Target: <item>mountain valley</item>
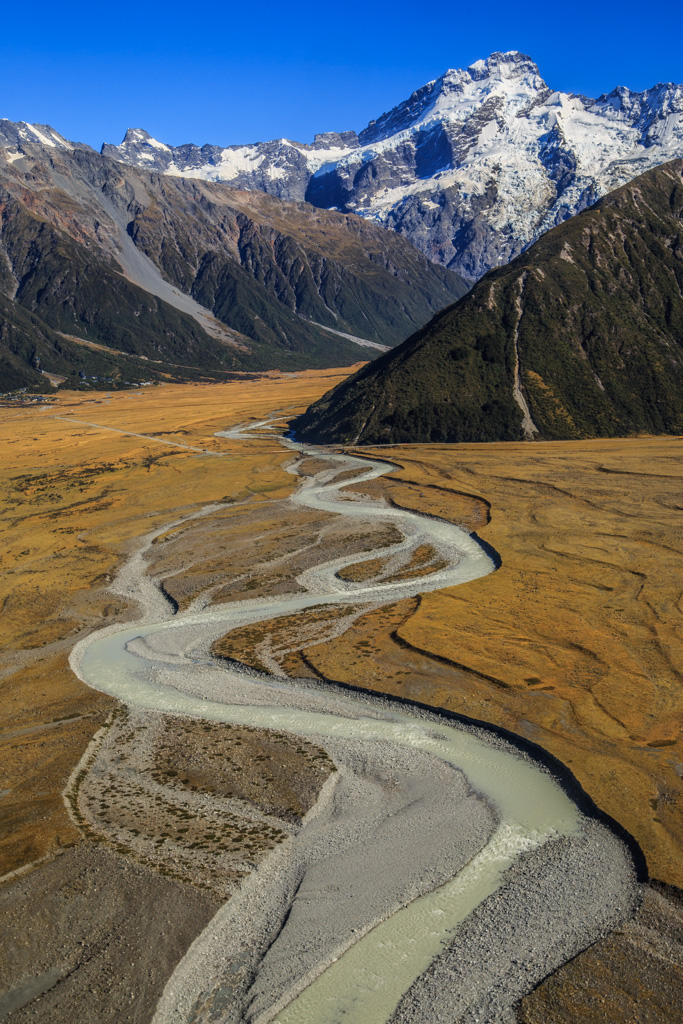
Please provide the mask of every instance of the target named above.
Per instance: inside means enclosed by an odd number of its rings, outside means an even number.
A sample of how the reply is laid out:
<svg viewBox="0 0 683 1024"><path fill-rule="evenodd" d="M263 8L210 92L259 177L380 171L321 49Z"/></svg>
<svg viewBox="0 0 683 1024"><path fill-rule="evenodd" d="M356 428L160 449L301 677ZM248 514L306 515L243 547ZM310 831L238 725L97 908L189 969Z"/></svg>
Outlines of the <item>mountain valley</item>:
<svg viewBox="0 0 683 1024"><path fill-rule="evenodd" d="M120 164L55 135L11 149L13 136L5 123L5 148L0 148L0 301L4 310L1 332L4 391L29 384L50 390L36 368L75 377L80 369L109 378L220 379L228 372L355 363L366 354L395 345L438 310L466 292L466 285L457 275L428 261L407 241L360 218L201 181L166 178Z"/></svg>
<svg viewBox="0 0 683 1024"><path fill-rule="evenodd" d="M15 1024L445 1024L674 1024L683 998L683 747L680 458L683 441L683 86L663 83L640 93L621 87L597 98L552 91L529 56L513 49L441 75L361 130L317 134L311 144L281 139L242 145L168 145L138 127L98 152L44 124L0 119L0 470L5 496L0 663L3 699L0 840L0 1018Z"/></svg>
<svg viewBox="0 0 683 1024"><path fill-rule="evenodd" d="M559 757L599 807L635 836L652 875L667 885L637 887L645 902L634 918L628 901L611 899L615 932L604 926L596 943L523 998L518 1011L524 1024L551 1019L608 1024L612 1007L647 1024L669 1024L683 984L677 962L680 911L674 886L680 885L680 739L675 652L681 623L676 607L680 546L676 535L679 443L666 438L548 444L422 445L392 449L392 474L353 486L347 508L358 508L359 493L386 500L381 510L416 509L426 524L455 523L501 552L501 567L477 580L378 606L368 593L340 606L319 606L229 631L212 649L216 691L206 690L198 718L135 710L85 685L69 668L68 651L101 627L140 630L134 596L115 582L146 536L146 555L134 577L152 590L169 620L202 608L223 615L251 601L276 611L279 601L297 599L319 560L338 572L340 592L356 580L430 588L429 575L443 568L437 553L420 547L408 552L390 521L355 519L294 505L291 452L259 424L276 410L296 413L344 373L317 372L222 384L170 386L111 396L58 393L51 408L1 409L4 479L10 496L3 615L5 718L2 746L8 779L0 847L6 877L0 898L0 920L13 950L0 970L0 996L19 1022L100 1019L125 1024L147 1024L176 969L186 992L198 971L182 972L183 955L224 908L227 891L268 891L269 858L282 859L298 834L291 797L323 800L327 743L287 742L281 731L219 727L205 720L237 661L271 693L307 676L306 693L336 699L335 682L453 712L464 722L475 720ZM243 972L239 956L223 966L217 991L196 1006L196 1020L226 1015ZM362 872L347 886L336 875L324 892L327 935L337 920L334 901L351 906ZM563 934L563 907L575 905L576 889L552 888L554 929L539 948ZM303 490L327 467L332 452L301 456L297 467ZM585 877L614 868L609 856L593 862L585 835L580 839ZM513 957L520 959L517 917L511 916L492 932L514 941ZM449 828L437 817L437 832L450 848L463 827ZM224 427L248 420L253 422L251 439ZM510 903L506 886L489 901L499 912ZM625 965L635 949L641 962L637 980ZM361 831L359 865L366 865L368 832ZM537 978L559 964L541 955ZM377 789L396 792L395 770ZM387 452L363 449L362 457L384 458ZM393 866L401 854L397 844L387 851ZM391 879L385 852L379 877ZM164 956L153 953L163 932Z"/></svg>

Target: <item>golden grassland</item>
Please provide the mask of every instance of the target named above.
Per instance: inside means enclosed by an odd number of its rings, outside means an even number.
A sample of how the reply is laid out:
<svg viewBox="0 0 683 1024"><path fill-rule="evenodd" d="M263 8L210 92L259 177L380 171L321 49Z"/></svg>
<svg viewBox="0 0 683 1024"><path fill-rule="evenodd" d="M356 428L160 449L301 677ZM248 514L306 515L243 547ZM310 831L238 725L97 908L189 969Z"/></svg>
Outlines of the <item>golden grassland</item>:
<svg viewBox="0 0 683 1024"><path fill-rule="evenodd" d="M0 748L3 770L0 785L0 875L21 867L78 838L60 795L69 775L113 703L83 686L68 669L68 653L80 635L105 623L122 620L134 613L105 589L133 541L156 527L213 501L251 499L252 503L287 496L296 480L282 468L290 458L273 437L245 443L214 438L214 432L241 421L265 416L279 409L300 410L349 373L349 369L263 377L215 385L165 386L111 394L59 393L53 405L0 408L0 483L2 491L2 579L0 583L2 712ZM192 445L224 456L189 451L163 442Z"/></svg>
<svg viewBox="0 0 683 1024"><path fill-rule="evenodd" d="M683 441L673 437L604 441L442 446L426 445L362 450L396 463L392 476L362 487L401 505L450 519L478 532L502 557L500 569L482 580L357 616L343 636L335 636L335 621L311 622L296 653L296 622L280 623L282 662L287 668L400 694L507 728L543 746L566 764L599 806L626 827L640 843L654 877L683 886L681 631L683 560L680 524ZM135 613L105 589L136 537L213 501L274 502L269 542L275 552L306 540L306 511L299 524L278 518L296 479L282 469L290 457L273 438L230 442L212 436L219 428L281 409L291 415L346 375L347 370L266 377L218 385L169 386L111 395L59 394L57 406L0 409L1 475L4 496L1 654L3 714L0 748L7 781L1 783L0 875L76 839L60 796L67 778L112 703L81 685L67 668L68 651L82 632ZM202 541L201 561L179 574L168 547L169 590L181 604L249 557L247 518L238 543L229 551L230 523ZM426 549L408 571L425 572L434 553ZM220 652L235 657L241 637L233 633ZM249 634L243 641L256 659L260 637ZM243 584L238 581L216 599L238 597ZM193 445L221 456L170 446L163 441ZM272 587L287 586L286 575L273 577ZM165 571L161 544L155 570ZM347 576L363 579L361 567Z"/></svg>
<svg viewBox="0 0 683 1024"><path fill-rule="evenodd" d="M643 848L652 877L683 886L683 737L683 538L680 527L683 504L683 438L647 438L517 444L396 446L363 452L392 460L398 466L391 478L379 482L393 502L470 525L501 555L502 565L493 575L460 587L424 595L420 600L368 613L339 639L304 650L305 662L322 676L404 695L504 727L541 745L568 766L599 807L627 828Z"/></svg>

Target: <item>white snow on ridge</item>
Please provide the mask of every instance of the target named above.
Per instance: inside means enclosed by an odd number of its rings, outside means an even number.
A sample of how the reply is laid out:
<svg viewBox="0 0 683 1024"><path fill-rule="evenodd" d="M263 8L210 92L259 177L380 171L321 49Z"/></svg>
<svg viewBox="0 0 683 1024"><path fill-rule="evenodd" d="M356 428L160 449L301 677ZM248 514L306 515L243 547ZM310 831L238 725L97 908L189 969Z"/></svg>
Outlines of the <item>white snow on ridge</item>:
<svg viewBox="0 0 683 1024"><path fill-rule="evenodd" d="M147 141L150 146L161 151L166 152L171 152L170 147L162 143L155 139L150 137Z"/></svg>
<svg viewBox="0 0 683 1024"><path fill-rule="evenodd" d="M35 145L40 145L50 148L73 149L72 144L52 128L46 125L40 125L23 122L14 123L4 118L0 118L0 145L9 146L16 146L25 143Z"/></svg>
<svg viewBox="0 0 683 1024"><path fill-rule="evenodd" d="M365 146L314 149L283 139L277 141L281 151L290 148L303 157L310 173L320 176L334 169L352 169L411 144L417 135L441 126L452 132L480 114L485 104L498 106L477 132L475 142L456 171L469 167L462 177L471 178L473 165L485 165L488 156L532 170L542 167L540 152L545 136L554 129L561 133L563 146L573 154L580 174L599 174L615 162L641 158L647 147L642 146L640 126L633 124L622 104L606 97L595 101L557 91L541 99L547 88L533 65L526 65L515 75L515 65L500 64L485 76L488 61L477 61L467 71L451 70L433 83L435 95L420 117L405 128ZM197 166L177 163L177 157L164 173L226 182L262 167L269 158L263 151L263 143L222 149L220 161ZM654 124L651 136L656 145L649 165L683 153L683 91L678 89L676 108ZM148 137L145 144L172 153L172 149ZM280 169L270 177L282 178L285 172ZM423 185L415 182L415 191L423 191ZM472 79L472 70L484 77ZM659 147L664 146L667 152L661 157ZM385 205L377 196L375 205Z"/></svg>
<svg viewBox="0 0 683 1024"><path fill-rule="evenodd" d="M53 129L48 126L41 126L25 123L25 127L35 138L28 141L35 141L36 138L42 144L52 148L71 148L66 140L58 133Z"/></svg>
<svg viewBox="0 0 683 1024"><path fill-rule="evenodd" d="M258 152L255 147L244 146L223 149L219 162L209 164L193 169L194 173L189 173L188 169L178 166L175 161L168 166L164 173L168 175L177 176L193 177L216 182L230 182L237 178L244 173L250 173L261 167L266 158L264 154Z"/></svg>
<svg viewBox="0 0 683 1024"><path fill-rule="evenodd" d="M44 134L36 125L26 124L26 129L36 137L39 142L52 148L56 148L57 144L54 139Z"/></svg>
<svg viewBox="0 0 683 1024"><path fill-rule="evenodd" d="M326 149L307 149L303 146L295 143L288 143L294 149L303 156L310 172L314 174L324 167L333 167L342 159L350 153L359 151L346 147L333 147Z"/></svg>
<svg viewBox="0 0 683 1024"><path fill-rule="evenodd" d="M510 259L547 229L651 167L683 155L683 86L660 84L640 94L621 87L596 100L549 89L531 59L514 51L475 62L466 70L451 69L368 126L359 136L351 133L319 135L311 145L284 140L223 148L187 146L171 149L147 137L139 144L129 131L121 147L105 146L108 155L170 174L274 192L281 198L306 199L323 208L349 210L392 227L409 237L425 252L473 279L505 257ZM474 246L464 239L476 223Z"/></svg>

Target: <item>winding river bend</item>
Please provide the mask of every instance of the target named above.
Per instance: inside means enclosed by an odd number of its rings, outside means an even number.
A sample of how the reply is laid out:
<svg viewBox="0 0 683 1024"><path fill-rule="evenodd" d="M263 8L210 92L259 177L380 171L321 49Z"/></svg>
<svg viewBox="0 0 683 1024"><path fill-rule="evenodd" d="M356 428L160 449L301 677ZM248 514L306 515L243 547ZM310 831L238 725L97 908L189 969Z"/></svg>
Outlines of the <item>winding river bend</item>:
<svg viewBox="0 0 683 1024"><path fill-rule="evenodd" d="M242 601L173 614L152 581L144 577L144 551L169 525L148 536L139 552L124 567L113 589L139 599L146 613L138 624L102 629L79 643L71 654L71 666L85 683L132 706L151 711L287 731L342 749L345 744L375 744L391 759L391 750L413 752L457 769L492 811L496 822L489 835L451 879L431 887L423 883L420 895L411 899L346 938L265 994L252 993L239 1017L210 1018L288 1024L382 1024L395 1018L403 996L450 945L463 922L499 888L521 855L582 832L584 818L550 774L493 737L384 702L261 675L219 665L209 654L210 642L234 628L324 605L386 604L425 591L462 584L494 571L492 559L474 538L449 523L345 494L341 488L371 480L393 469L389 466L281 440L293 453L320 456L332 467L302 480L289 502L355 519L360 523L391 522L404 538L392 547L338 558L307 570L296 579L306 592L284 597ZM225 927L221 941L201 936L168 986L154 1020L165 1023L195 1020L197 965L213 958L214 986L220 983L220 944L230 945ZM437 550L441 566L429 576L391 582L378 576L368 583L343 582L336 573L347 565L378 558L407 563L417 547L428 544ZM249 434L236 429L217 436L243 438ZM441 1019L434 1005L425 1020ZM287 852L277 851L271 858L286 858ZM236 897L225 907L241 905Z"/></svg>

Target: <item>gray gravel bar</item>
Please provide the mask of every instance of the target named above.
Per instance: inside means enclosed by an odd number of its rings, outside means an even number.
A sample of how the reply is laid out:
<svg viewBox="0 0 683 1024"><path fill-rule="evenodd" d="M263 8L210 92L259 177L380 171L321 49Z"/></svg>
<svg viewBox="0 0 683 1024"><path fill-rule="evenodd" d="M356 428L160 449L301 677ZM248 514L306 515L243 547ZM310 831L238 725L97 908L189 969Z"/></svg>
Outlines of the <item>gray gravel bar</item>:
<svg viewBox="0 0 683 1024"><path fill-rule="evenodd" d="M378 556L374 551L337 558L306 570L296 579L302 593L174 613L153 581L144 577L144 554L160 530L148 536L121 572L113 589L139 601L143 615L137 624L102 629L74 647L70 664L85 682L143 710L284 730L311 738L328 751L338 766L299 829L265 859L196 939L170 979L157 1008L154 1024L200 1024L208 1021L292 1024L406 1024L410 1022L511 1022L513 1005L550 971L632 914L639 895L630 852L608 827L580 811L544 765L496 733L400 702L306 681L277 679L222 664L210 656L211 641L232 629L325 604L381 605L430 589L461 584L494 570L495 562L473 537L448 523L356 497L348 501L333 480L342 469L357 468L356 485L390 470L385 464L314 450L334 466L304 480L290 502L351 517L359 523L392 522L404 540L380 553L395 566L426 542L438 550L443 567L416 580L353 582L338 579L339 568ZM285 441L294 452L310 448Z"/></svg>

